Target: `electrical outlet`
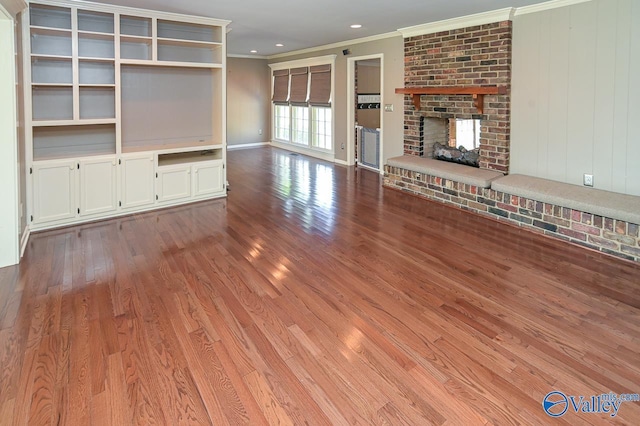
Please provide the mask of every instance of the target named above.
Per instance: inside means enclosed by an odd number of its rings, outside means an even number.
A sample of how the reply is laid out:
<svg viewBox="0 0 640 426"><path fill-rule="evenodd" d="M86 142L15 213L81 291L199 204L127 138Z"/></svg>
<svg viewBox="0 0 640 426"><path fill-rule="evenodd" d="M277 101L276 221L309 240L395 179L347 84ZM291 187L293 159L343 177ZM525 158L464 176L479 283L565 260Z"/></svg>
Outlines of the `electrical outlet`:
<svg viewBox="0 0 640 426"><path fill-rule="evenodd" d="M259 135L262 135L263 134L263 130L261 129L259 129L258 132Z"/></svg>
<svg viewBox="0 0 640 426"><path fill-rule="evenodd" d="M341 149L343 149L344 151L345 146L343 142L341 145Z"/></svg>
<svg viewBox="0 0 640 426"><path fill-rule="evenodd" d="M583 177L583 182L584 186L594 187L593 186L593 175L591 174L584 174Z"/></svg>
<svg viewBox="0 0 640 426"><path fill-rule="evenodd" d="M393 112L393 104L385 104L384 107L384 111L387 112Z"/></svg>

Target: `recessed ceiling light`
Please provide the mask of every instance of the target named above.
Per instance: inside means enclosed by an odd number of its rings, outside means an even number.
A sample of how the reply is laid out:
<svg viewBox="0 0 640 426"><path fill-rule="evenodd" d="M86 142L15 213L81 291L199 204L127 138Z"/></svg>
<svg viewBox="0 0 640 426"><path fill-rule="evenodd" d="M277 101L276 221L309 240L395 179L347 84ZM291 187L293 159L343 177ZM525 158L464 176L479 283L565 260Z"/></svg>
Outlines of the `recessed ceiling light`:
<svg viewBox="0 0 640 426"><path fill-rule="evenodd" d="M350 25L350 28L354 29L358 29L362 27L362 25L360 24L352 24L354 25Z"/></svg>
<svg viewBox="0 0 640 426"><path fill-rule="evenodd" d="M274 46L279 47L284 47L284 45L280 43L278 43Z"/></svg>
<svg viewBox="0 0 640 426"><path fill-rule="evenodd" d="M250 53L258 53L258 51L256 50L251 50Z"/></svg>

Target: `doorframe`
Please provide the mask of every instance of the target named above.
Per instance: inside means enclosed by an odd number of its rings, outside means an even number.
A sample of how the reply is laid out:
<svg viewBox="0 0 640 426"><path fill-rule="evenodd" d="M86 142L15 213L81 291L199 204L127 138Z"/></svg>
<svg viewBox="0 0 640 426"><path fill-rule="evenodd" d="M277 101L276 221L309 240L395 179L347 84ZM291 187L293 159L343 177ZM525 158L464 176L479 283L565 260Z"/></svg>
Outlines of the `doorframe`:
<svg viewBox="0 0 640 426"><path fill-rule="evenodd" d="M347 165L351 166L355 164L355 71L356 62L361 60L380 59L380 94L381 98L380 103L381 107L380 112L380 164L382 165L383 161L384 143L384 116L383 112L384 98L384 53L374 54L347 58ZM383 174L383 169L381 165L378 173Z"/></svg>

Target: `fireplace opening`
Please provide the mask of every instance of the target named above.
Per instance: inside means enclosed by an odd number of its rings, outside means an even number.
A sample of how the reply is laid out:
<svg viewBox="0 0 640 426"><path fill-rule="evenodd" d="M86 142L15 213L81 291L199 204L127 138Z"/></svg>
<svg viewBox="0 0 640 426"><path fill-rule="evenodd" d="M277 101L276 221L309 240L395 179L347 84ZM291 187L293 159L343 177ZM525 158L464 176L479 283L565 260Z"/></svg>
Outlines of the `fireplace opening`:
<svg viewBox="0 0 640 426"><path fill-rule="evenodd" d="M420 136L422 151L422 156L430 157L436 159L475 167L479 167L480 147L480 131L481 127L479 119L474 119L438 118L421 116L420 121Z"/></svg>

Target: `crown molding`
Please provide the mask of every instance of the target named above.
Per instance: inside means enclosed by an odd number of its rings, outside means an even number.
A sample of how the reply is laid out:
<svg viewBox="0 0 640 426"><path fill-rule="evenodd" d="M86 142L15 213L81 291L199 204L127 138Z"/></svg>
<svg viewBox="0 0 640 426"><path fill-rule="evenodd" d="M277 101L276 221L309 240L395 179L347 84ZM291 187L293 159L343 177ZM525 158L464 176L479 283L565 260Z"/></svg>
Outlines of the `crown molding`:
<svg viewBox="0 0 640 426"><path fill-rule="evenodd" d="M400 36L401 34L396 31L377 35L355 39L324 45L288 52L272 55L266 58L270 60L315 52L319 51L332 49L351 46L358 44L380 40Z"/></svg>
<svg viewBox="0 0 640 426"><path fill-rule="evenodd" d="M404 38L428 34L481 25L510 20L512 21L516 8L505 8L492 11L459 17L408 27L402 28L398 30Z"/></svg>
<svg viewBox="0 0 640 426"><path fill-rule="evenodd" d="M518 16L527 14L540 12L557 8L569 6L573 5L593 1L591 0L552 0L547 2L521 7L516 10L515 16Z"/></svg>
<svg viewBox="0 0 640 426"><path fill-rule="evenodd" d="M269 68L273 70L311 66L329 64L334 64L337 56L338 55L333 54L311 58L306 58L294 60L283 62L277 62L268 64Z"/></svg>
<svg viewBox="0 0 640 426"><path fill-rule="evenodd" d="M227 54L227 58L232 58L251 59L256 59L265 60L269 58L267 56L259 55L254 55L234 54Z"/></svg>

